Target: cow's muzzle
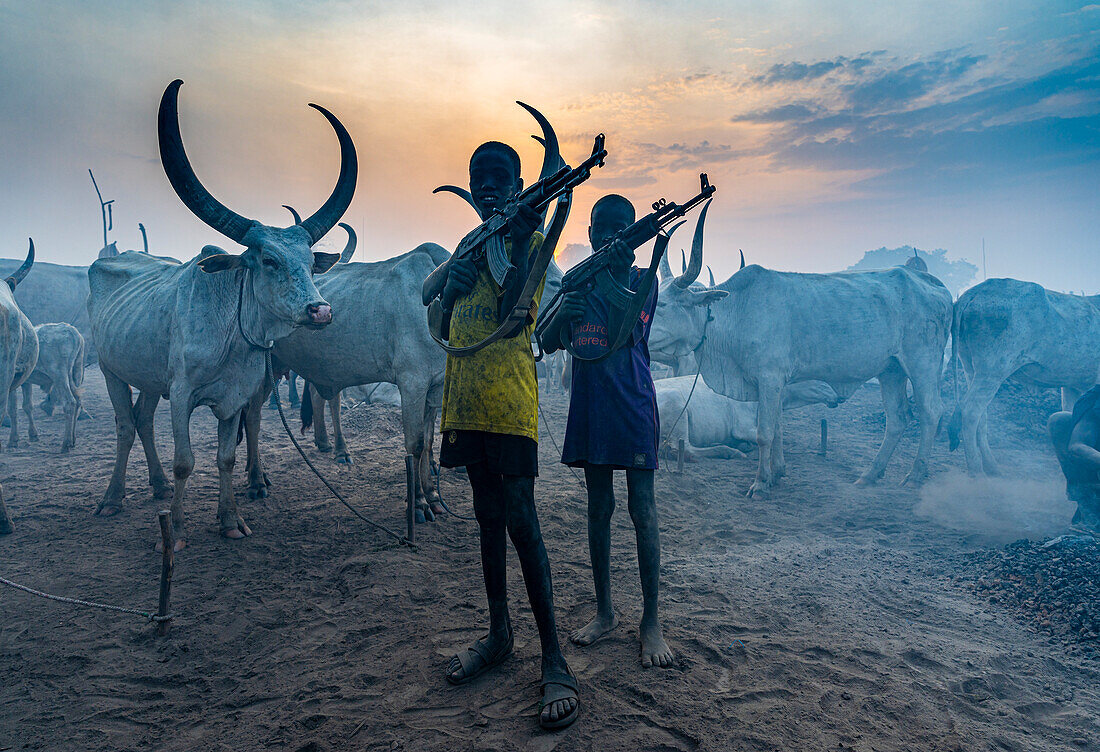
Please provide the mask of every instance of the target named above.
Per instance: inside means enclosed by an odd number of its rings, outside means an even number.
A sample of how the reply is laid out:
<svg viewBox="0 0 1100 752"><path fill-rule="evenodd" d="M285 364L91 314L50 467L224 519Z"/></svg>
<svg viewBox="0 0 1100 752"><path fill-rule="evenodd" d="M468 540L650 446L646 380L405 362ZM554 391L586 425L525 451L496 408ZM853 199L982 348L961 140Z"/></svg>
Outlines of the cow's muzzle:
<svg viewBox="0 0 1100 752"><path fill-rule="evenodd" d="M306 310L308 317L308 321L305 325L315 328L321 328L332 322L332 311L331 306L326 303L320 304L311 304L307 306Z"/></svg>

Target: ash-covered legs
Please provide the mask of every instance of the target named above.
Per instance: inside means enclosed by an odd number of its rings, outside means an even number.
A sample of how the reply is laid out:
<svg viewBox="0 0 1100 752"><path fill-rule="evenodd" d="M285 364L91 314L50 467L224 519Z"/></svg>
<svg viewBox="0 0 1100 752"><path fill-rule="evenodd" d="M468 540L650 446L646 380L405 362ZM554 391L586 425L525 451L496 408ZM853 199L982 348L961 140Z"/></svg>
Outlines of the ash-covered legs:
<svg viewBox="0 0 1100 752"><path fill-rule="evenodd" d="M507 603L506 569L507 565L507 537L511 538L519 559L529 599L540 636L543 676L568 674L568 667L560 648L555 621L551 574L534 504L534 477L501 475L489 472L484 463L466 466L473 493L475 515L479 524L483 571L490 614L489 634L485 642L490 652L495 653L511 638L511 626ZM576 698L569 698L548 702L541 712L545 722L569 715L577 705ZM462 670L457 657L450 662L448 672L453 675Z"/></svg>
<svg viewBox="0 0 1100 752"><path fill-rule="evenodd" d="M643 613L640 626L641 662L644 667L656 666L665 667L672 665L673 655L664 639L658 615L660 548L658 524L653 483L655 473L651 470L627 470L628 508L635 529L643 598ZM610 466L585 466L586 483L588 490L588 537L598 611L590 623L571 634L571 641L582 646L591 645L616 627L619 620L612 603L610 583L610 524L614 509L613 471Z"/></svg>

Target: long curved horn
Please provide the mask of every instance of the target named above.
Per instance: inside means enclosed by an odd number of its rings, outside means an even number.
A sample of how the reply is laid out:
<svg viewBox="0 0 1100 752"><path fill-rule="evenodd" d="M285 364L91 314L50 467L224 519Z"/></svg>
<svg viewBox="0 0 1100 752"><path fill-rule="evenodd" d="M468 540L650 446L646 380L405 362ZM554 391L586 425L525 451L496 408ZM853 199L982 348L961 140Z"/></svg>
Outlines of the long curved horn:
<svg viewBox="0 0 1100 752"><path fill-rule="evenodd" d="M148 254L148 242L146 229L143 223L139 223L139 229L141 233L143 240L143 251Z"/></svg>
<svg viewBox="0 0 1100 752"><path fill-rule="evenodd" d="M318 242L340 219L349 207L355 192L357 180L357 158L355 148L351 138L346 129L334 115L322 106L311 103L309 105L324 115L336 133L339 141L341 153L341 168L337 182L332 193L320 209L300 224L308 232L313 243Z"/></svg>
<svg viewBox="0 0 1100 752"><path fill-rule="evenodd" d="M286 209L292 214L294 221L294 225L299 225L303 222L298 212L292 207L288 205L281 205Z"/></svg>
<svg viewBox="0 0 1100 752"><path fill-rule="evenodd" d="M703 230L706 217L712 198L703 205L698 219L692 244L692 249L687 269L675 282L679 287L686 288L692 284L698 277L702 267L703 237Z"/></svg>
<svg viewBox="0 0 1100 752"><path fill-rule="evenodd" d="M35 252L33 240L29 238L29 247L26 259L22 265L10 276L5 280L13 292L18 284L24 279L30 270L33 264L35 256Z"/></svg>
<svg viewBox="0 0 1100 752"><path fill-rule="evenodd" d="M682 248L681 250L681 275L686 273L687 267L685 252Z"/></svg>
<svg viewBox="0 0 1100 752"><path fill-rule="evenodd" d="M739 249L740 257L740 263L739 270L744 269L746 264L744 255L743 250Z"/></svg>
<svg viewBox="0 0 1100 752"><path fill-rule="evenodd" d="M161 101L158 116L158 132L160 152L162 165L169 180L180 199L198 218L220 233L240 244L254 222L226 208L206 190L196 176L185 152L179 127L178 108L178 92L184 81L176 79L166 88Z"/></svg>
<svg viewBox="0 0 1100 752"><path fill-rule="evenodd" d="M339 263L347 263L351 260L357 245L357 236L353 228L348 224L342 222L338 224L348 233L348 240L346 245L340 255Z"/></svg>
<svg viewBox="0 0 1100 752"><path fill-rule="evenodd" d="M667 257L667 254L661 256L658 269L659 278L662 282L672 278L673 276Z"/></svg>
<svg viewBox="0 0 1100 752"><path fill-rule="evenodd" d="M536 109L525 103L517 100L517 104L529 112L539 125L542 131L542 137L534 136L544 147L544 159L540 174L540 179L548 177L558 171L562 164L557 136L549 121Z"/></svg>
<svg viewBox="0 0 1100 752"><path fill-rule="evenodd" d="M458 186L452 185L443 185L434 189L432 193L449 192L458 196L467 202L476 212L478 210L471 193L467 190Z"/></svg>
<svg viewBox="0 0 1100 752"><path fill-rule="evenodd" d="M709 287L713 288L716 284L712 269L711 269L709 265L707 266L709 277Z"/></svg>

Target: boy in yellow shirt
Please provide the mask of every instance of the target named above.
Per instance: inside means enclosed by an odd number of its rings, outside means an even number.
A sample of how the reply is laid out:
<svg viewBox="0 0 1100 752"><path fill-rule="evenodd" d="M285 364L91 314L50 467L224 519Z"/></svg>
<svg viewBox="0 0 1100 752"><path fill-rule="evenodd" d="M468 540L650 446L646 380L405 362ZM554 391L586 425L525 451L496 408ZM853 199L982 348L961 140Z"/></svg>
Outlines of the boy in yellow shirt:
<svg viewBox="0 0 1100 752"><path fill-rule="evenodd" d="M555 622L551 575L534 503L534 479L537 474L537 376L530 344L533 320L514 337L501 339L466 357L448 356L445 375L442 420L443 440L439 460L443 467L465 467L472 487L475 514L480 530L481 556L490 617L489 633L453 657L448 667L448 681L463 684L502 662L513 651L513 636L506 595L506 535L510 536L519 558L528 595L540 635L542 654L540 725L546 729L564 728L574 721L580 707L576 681L561 652ZM446 320L444 327L450 345L458 347L474 344L492 333L515 304L544 238L535 230L541 219L537 212L521 204L509 219L505 248L518 272L508 290L498 288L485 264L455 258L450 264L440 301ZM504 143L488 142L476 148L470 163L470 191L482 219L504 208L508 200L523 189L518 153ZM537 306L542 294L541 284L533 304Z"/></svg>

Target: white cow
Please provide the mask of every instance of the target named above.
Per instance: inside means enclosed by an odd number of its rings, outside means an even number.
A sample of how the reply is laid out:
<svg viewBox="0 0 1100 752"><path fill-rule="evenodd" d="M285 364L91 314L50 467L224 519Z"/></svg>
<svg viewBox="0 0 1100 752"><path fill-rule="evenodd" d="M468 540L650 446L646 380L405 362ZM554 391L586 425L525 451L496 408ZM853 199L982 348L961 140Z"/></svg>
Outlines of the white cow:
<svg viewBox="0 0 1100 752"><path fill-rule="evenodd" d="M32 324L20 309L14 298L14 291L30 270L34 261L34 241L29 241L28 255L23 264L0 285L0 393L9 396L0 407L0 412L14 412L14 393L35 368L38 355L38 341ZM11 533L14 528L4 500L2 487L0 487L0 535ZM12 440L13 447L17 442L17 433Z"/></svg>
<svg viewBox="0 0 1100 752"><path fill-rule="evenodd" d="M662 284L650 339L651 350L683 355L695 353L703 379L714 391L737 400L757 401L757 441L760 451L758 474L748 493L752 496L767 491L785 472L781 436L782 388L797 381L820 380L828 384L844 399L863 383L878 376L887 414L887 433L872 465L857 482L864 484L880 479L909 419L905 379L912 381L921 423L921 438L917 458L905 482L919 482L927 476L927 461L942 411L940 388L943 353L951 320L951 293L934 277L909 268L825 274L780 273L751 264L713 289L691 290L702 266L702 241L693 244L688 271Z"/></svg>
<svg viewBox="0 0 1100 752"><path fill-rule="evenodd" d="M47 400L50 414L56 406L61 406L65 422L60 452L66 453L75 446L75 429L80 406L79 388L83 382L85 339L75 327L64 323L48 323L34 327L39 343L39 354L36 366L22 386L23 398L23 408L28 424L28 438L32 441L38 441L38 434L34 419L32 401L32 385L37 385L49 394ZM13 397L9 411L13 435L18 435L17 418Z"/></svg>
<svg viewBox="0 0 1100 752"><path fill-rule="evenodd" d="M997 474L998 469L987 440L986 410L1003 382L1010 377L1025 384L1062 389L1063 410L1070 410L1079 395L1097 383L1100 366L1100 296L1079 296L1047 290L1037 284L1010 279L989 279L967 290L955 304L952 330L953 348L966 373L968 385L965 395L958 402L949 427L951 450L963 443L969 473Z"/></svg>
<svg viewBox="0 0 1100 752"><path fill-rule="evenodd" d="M335 189L323 206L301 224L284 229L266 226L235 213L216 200L199 182L186 156L179 131L177 99L182 80L171 83L162 98L158 120L161 158L166 174L181 200L197 217L247 250L237 256L209 246L186 264L174 264L140 252L126 252L112 258L97 260L89 269L90 295L88 305L93 337L116 416L117 452L113 476L96 513L107 515L119 512L125 492L125 469L136 431L145 447L151 482L160 497L168 487L153 441L153 413L161 397L170 399L174 443L172 521L177 548L183 548L183 502L187 480L194 468L189 429L190 414L200 405L208 405L218 420L219 522L223 536L237 539L252 533L238 512L231 482L239 430L243 422L248 436L250 488L263 489L265 482L257 451L260 409L267 379L266 358L273 343L304 326L321 329L332 321L333 310L314 285L312 276L329 270L339 256L311 251L311 246L333 227L351 203L358 169L354 146L346 130L331 113L315 105L336 131L341 147L341 171ZM141 390L136 406L132 403L131 386Z"/></svg>
<svg viewBox="0 0 1100 752"><path fill-rule="evenodd" d="M661 446L668 457L678 450L679 442L684 441L686 462L698 458L730 459L743 456L756 442L757 403L734 400L719 394L692 375L654 381L661 428ZM783 409L788 410L820 402L834 408L839 402L838 394L830 387L819 380L791 384L783 389Z"/></svg>

